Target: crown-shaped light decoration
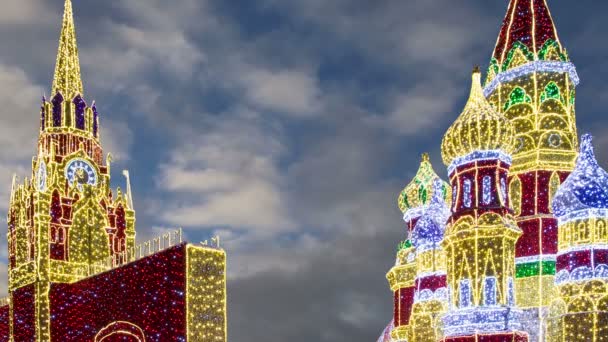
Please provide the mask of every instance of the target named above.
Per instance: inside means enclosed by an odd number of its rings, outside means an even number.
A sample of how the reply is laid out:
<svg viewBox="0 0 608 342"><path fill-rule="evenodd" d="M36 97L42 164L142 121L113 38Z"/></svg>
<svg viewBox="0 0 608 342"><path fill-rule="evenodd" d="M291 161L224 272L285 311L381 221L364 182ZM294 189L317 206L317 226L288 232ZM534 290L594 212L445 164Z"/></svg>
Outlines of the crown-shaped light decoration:
<svg viewBox="0 0 608 342"><path fill-rule="evenodd" d="M608 214L608 174L598 163L595 156L592 141L592 135L586 134L581 137L581 146L575 169L566 180L559 188L552 202L552 208L555 215L562 223L575 219L584 219L589 217L598 215L605 216Z"/></svg>
<svg viewBox="0 0 608 342"><path fill-rule="evenodd" d="M407 222L408 212L412 209L427 208L433 197L436 190L433 185L435 180L440 179L433 169L428 153L424 153L422 156L419 168L413 180L402 190L398 198L398 203L399 209L405 214L404 218ZM442 181L441 180L442 185L441 190L442 196L447 202L450 198L451 194L450 195L451 190L448 184Z"/></svg>
<svg viewBox="0 0 608 342"><path fill-rule="evenodd" d="M420 251L438 247L438 244L443 240L447 219L449 218L450 212L443 195L444 184L442 180L436 177L433 184L433 196L430 205L421 218L417 222L413 231L411 239L414 246Z"/></svg>
<svg viewBox="0 0 608 342"><path fill-rule="evenodd" d="M511 123L502 115L495 111L485 98L481 85L481 74L478 67L473 70L471 90L468 101L462 113L446 133L442 142L442 155L444 163L449 166L458 158L464 157L474 152L485 151L497 151L507 155L511 155L514 149L514 129Z"/></svg>

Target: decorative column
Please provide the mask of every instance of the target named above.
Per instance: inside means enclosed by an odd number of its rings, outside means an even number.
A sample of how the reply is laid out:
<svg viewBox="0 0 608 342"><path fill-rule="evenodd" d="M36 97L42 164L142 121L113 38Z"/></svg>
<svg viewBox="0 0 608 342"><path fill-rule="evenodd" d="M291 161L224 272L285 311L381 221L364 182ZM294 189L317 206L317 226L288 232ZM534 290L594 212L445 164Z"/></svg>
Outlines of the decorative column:
<svg viewBox="0 0 608 342"><path fill-rule="evenodd" d="M558 190L552 205L553 211L558 219L559 229L559 239L555 282L559 295L551 304L547 328L547 341L561 342L574 341L606 341L608 337L608 173L599 166L594 155L591 135L583 135L581 145L581 149L575 169Z"/></svg>
<svg viewBox="0 0 608 342"><path fill-rule="evenodd" d="M476 69L473 73L470 97L461 115L448 130L442 142L442 152L444 161L447 166L453 193L452 210L442 246L446 252L449 301L449 311L443 316L444 342L511 341L528 341L528 334L522 331L519 319L521 312L515 308L514 280L515 276L515 244L521 233L514 220L508 204L506 185L514 143L514 129L507 119L492 108L483 95L480 81L481 73Z"/></svg>
<svg viewBox="0 0 608 342"><path fill-rule="evenodd" d="M445 253L441 247L445 230L445 224L450 212L444 200L445 194L449 188L442 180L436 179L434 183L434 189L432 201L425 213L418 221L414 228L412 235L412 242L416 250L416 266L415 293L411 321L411 341L424 342L435 342L441 338L440 325L440 318L447 309L447 282Z"/></svg>

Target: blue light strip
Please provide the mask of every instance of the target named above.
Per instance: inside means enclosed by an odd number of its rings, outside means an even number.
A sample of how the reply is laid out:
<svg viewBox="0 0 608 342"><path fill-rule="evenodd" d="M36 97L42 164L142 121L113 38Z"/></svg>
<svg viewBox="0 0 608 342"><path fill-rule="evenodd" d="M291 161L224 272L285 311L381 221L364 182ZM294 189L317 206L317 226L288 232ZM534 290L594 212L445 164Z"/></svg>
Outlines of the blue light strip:
<svg viewBox="0 0 608 342"><path fill-rule="evenodd" d="M580 82L575 66L571 62L549 61L536 61L499 73L484 89L484 95L488 97L497 89L500 84L507 83L519 78L535 72L546 72L565 73L569 73L571 79L576 87Z"/></svg>
<svg viewBox="0 0 608 342"><path fill-rule="evenodd" d="M448 173L449 175L453 173L457 167L476 161L495 160L497 159L507 164L511 165L512 159L509 155L500 150L486 150L484 151L475 151L464 156L454 159L448 168Z"/></svg>
<svg viewBox="0 0 608 342"><path fill-rule="evenodd" d="M482 333L486 334L512 332L517 332L522 330L520 322L521 321L522 311L511 307L505 307L492 306L488 307L480 307L456 309L449 312L441 318L444 324L444 337L468 336Z"/></svg>

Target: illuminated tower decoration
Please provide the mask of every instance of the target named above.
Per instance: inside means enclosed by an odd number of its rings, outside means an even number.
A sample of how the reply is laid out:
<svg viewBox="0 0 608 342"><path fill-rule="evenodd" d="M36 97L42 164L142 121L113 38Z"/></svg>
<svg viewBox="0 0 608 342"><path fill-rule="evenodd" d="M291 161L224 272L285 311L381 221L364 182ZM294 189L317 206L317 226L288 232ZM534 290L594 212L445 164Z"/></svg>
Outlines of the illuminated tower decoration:
<svg viewBox="0 0 608 342"><path fill-rule="evenodd" d="M560 295L551 303L546 341L562 342L573 341L608 341L608 173L599 166L595 158L590 135L583 135L581 143L581 149L575 169L560 187L552 203L553 210L559 221L559 249L556 268L556 284Z"/></svg>
<svg viewBox="0 0 608 342"><path fill-rule="evenodd" d="M449 209L445 202L444 195L449 187L441 180L437 178L434 182L433 198L428 208L415 225L411 239L416 251L416 273L414 302L411 319L411 341L424 342L436 342L442 337L439 328L441 315L447 310L447 287L445 255L441 247L445 230L445 225L450 213Z"/></svg>
<svg viewBox="0 0 608 342"><path fill-rule="evenodd" d="M531 333L531 341L542 340L542 336L536 336L542 329L542 318L547 311L538 309L547 306L554 293L553 287L557 246L557 222L551 213L550 202L558 187L565 179L574 166L577 148L577 136L575 118L575 88L579 82L575 67L569 60L568 54L559 39L545 0L511 0L496 45L488 72L484 93L494 108L510 120L515 129L515 145L509 183L509 192L517 223L523 232L516 249L516 269L517 305L527 310L526 327Z"/></svg>
<svg viewBox="0 0 608 342"><path fill-rule="evenodd" d="M394 327L391 334L394 341L412 341L408 337L411 331L409 327L415 295L416 265L416 251L410 240L407 239L399 245L395 266L386 275L394 295L394 306L393 323ZM413 230L419 219L429 207L431 200L435 195L434 181L439 178L432 168L428 154L423 154L419 169L413 180L408 184L400 194L398 200L398 205L403 214L408 236L411 236ZM442 195L446 198L450 197L449 187L446 183L442 190Z"/></svg>
<svg viewBox="0 0 608 342"><path fill-rule="evenodd" d="M527 333L522 332L518 317L520 313L515 307L514 288L515 267L514 262L515 244L521 233L514 220L509 207L506 185L514 143L514 130L512 124L486 101L481 87L480 73L477 68L473 73L470 97L461 115L448 130L442 142L442 154L444 162L447 166L453 195L451 213L442 245L446 253L449 301L449 308L443 319L444 342L491 341L528 341Z"/></svg>
<svg viewBox="0 0 608 342"><path fill-rule="evenodd" d="M66 1L50 102L44 99L40 110L40 128L37 153L32 162L32 177L19 184L14 176L8 211L8 260L10 305L0 304L0 341L118 341L226 341L226 295L225 252L219 248L219 239L215 245L197 246L182 242L181 234L166 234L143 245L135 246L135 215L128 171L124 171L127 193L110 188L110 155L104 158L100 140L99 113L94 102L87 104L83 93L71 0Z"/></svg>
<svg viewBox="0 0 608 342"><path fill-rule="evenodd" d="M14 183L8 217L9 267L9 290L13 298L13 303L18 302L19 289L34 284L36 312L40 313L37 318L36 327L41 340L48 340L49 304L48 295L50 282L57 283L73 282L87 276L92 266L105 261L109 257L133 247L135 239L135 216L130 200L130 194L123 194L119 189L114 192L110 189L110 155L104 160L99 134L99 117L95 104L87 105L83 92L71 2L66 0L58 54L50 101L43 100L40 115L40 133L38 141L38 152L32 163L32 178L18 186Z"/></svg>

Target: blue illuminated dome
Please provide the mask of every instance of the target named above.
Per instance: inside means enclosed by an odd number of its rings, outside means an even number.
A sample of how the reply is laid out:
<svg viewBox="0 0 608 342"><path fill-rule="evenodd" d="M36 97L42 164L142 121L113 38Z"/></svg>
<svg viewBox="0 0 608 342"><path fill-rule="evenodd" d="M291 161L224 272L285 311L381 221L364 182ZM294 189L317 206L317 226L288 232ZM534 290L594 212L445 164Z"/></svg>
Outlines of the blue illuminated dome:
<svg viewBox="0 0 608 342"><path fill-rule="evenodd" d="M570 175L566 180L559 188L553 200L552 205L553 211L556 217L561 220L580 219L593 215L592 211L603 211L608 209L608 173L600 167L595 157L592 142L592 135L586 134L581 137L581 144L580 151L574 171Z"/></svg>
<svg viewBox="0 0 608 342"><path fill-rule="evenodd" d="M418 249L424 250L430 248L436 248L438 244L443 240L446 225L445 225L450 213L442 194L443 181L440 179L436 179L433 185L435 189L431 202L428 209L423 216L419 219L414 228L411 239L414 246Z"/></svg>

